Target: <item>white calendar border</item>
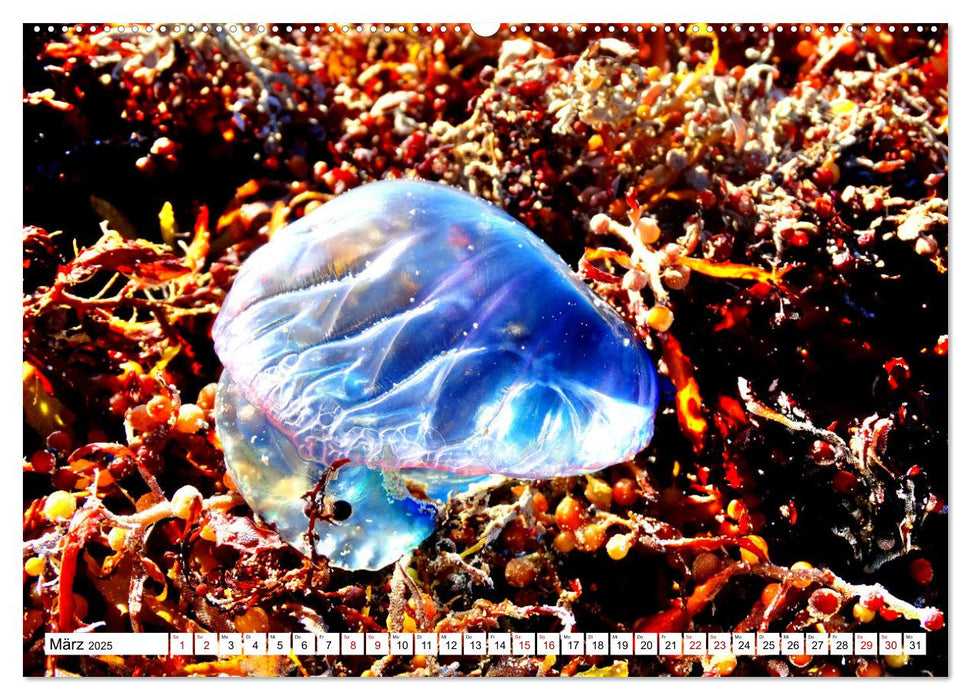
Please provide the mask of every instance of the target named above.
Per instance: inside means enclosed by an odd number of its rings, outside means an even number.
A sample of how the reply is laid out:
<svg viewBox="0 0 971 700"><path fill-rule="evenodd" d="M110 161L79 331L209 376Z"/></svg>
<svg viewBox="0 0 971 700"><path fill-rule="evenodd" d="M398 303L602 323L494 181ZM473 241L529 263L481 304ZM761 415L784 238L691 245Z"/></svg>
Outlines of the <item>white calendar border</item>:
<svg viewBox="0 0 971 700"><path fill-rule="evenodd" d="M419 8L390 0L374 0L365 6L349 3L328 5L311 13L299 4L267 6L265 2L241 0L201 10L197 1L179 0L139 5L117 0L100 1L96 7L58 0L36 4L12 3L0 10L15 34L20 31L16 24L38 21L56 21L90 15L99 21L113 17L149 21L183 21L187 18L216 19L224 16L299 20L315 14L336 21L357 21L365 14L382 20L489 21L559 20L564 21L691 21L696 18L732 21L835 20L926 21L930 13L937 22L954 21L958 12L946 4L932 8L900 0L885 0L873 8L851 11L844 0L817 0L810 9L800 4L752 3L730 6L715 0L696 0L690 9L676 4L646 4L626 0L572 7L564 2L539 12L518 0L494 0L476 5L429 0ZM8 576L0 584L7 600L2 655L5 674L23 697L37 689L35 680L22 678L22 643L17 633L23 622L12 601L22 598L20 577ZM953 595L946 628L950 659L965 659L970 635L950 631L966 629L968 604ZM952 581L966 581L969 574L968 556L955 556L955 542L967 542L971 534L966 515L950 515L949 568ZM138 682L141 700L167 700L172 691L165 684L122 679L86 678L84 684L94 692L117 692L118 683ZM293 684L287 679L267 679L255 684L232 679L234 698L263 700L278 687L292 692ZM953 396L971 387L971 360L965 342L952 346ZM9 235L3 244L10 247L0 258L11 263L7 274L0 275L0 284L6 285L0 298L9 299L20 292L20 274L12 266L19 258L19 242ZM14 68L23 56L19 40L13 39L4 45L9 68L3 78L6 95L20 94L23 72ZM412 690L420 683L423 700L454 695L455 685L416 679L385 679ZM953 466L971 462L971 435L958 429L950 435L954 449L949 458ZM951 62L958 67L950 73L963 79L971 73L968 44L950 43ZM462 685L463 700L495 699L493 683L471 679ZM949 489L952 494L971 494L971 477L966 470L951 468ZM794 698L819 698L816 683L786 683L786 694ZM971 276L953 274L949 280L955 300L971 296ZM557 696L589 699L589 684L558 683ZM968 85L951 94L952 109L960 115L971 114ZM950 324L959 338L971 338L971 317L953 312ZM20 178L22 151L14 140L7 164L9 180ZM0 491L6 513L14 513L23 495L15 487ZM23 355L12 332L2 351L8 368ZM686 681L677 687L689 697L710 695L711 688L701 682ZM531 680L505 679L502 692L536 692ZM961 426L971 416L965 403L955 400L950 413L953 426ZM5 560L15 561L21 549L15 536L0 538ZM0 319L8 327L18 327L20 310L7 303ZM742 692L767 688L758 679L738 678L732 686ZM5 209L8 232L23 223L18 217L18 206ZM10 99L4 103L9 123L17 123L21 106ZM969 664L953 663L952 682L971 676ZM12 371L7 373L3 395L12 396L18 391ZM951 155L967 151L967 138L951 144ZM11 460L21 438L16 432L9 448ZM950 259L966 260L963 243ZM833 680L827 687L835 683L844 688L857 680ZM965 177L959 170L958 179L951 182L955 192ZM960 163L970 156L959 156Z"/></svg>

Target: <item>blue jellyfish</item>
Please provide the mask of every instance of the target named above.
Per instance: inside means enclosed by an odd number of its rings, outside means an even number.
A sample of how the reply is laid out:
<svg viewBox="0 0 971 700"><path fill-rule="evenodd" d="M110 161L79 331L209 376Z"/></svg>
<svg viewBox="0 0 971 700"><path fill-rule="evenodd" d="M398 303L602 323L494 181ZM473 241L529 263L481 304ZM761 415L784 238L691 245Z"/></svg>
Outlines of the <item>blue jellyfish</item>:
<svg viewBox="0 0 971 700"><path fill-rule="evenodd" d="M451 496L502 478L545 479L594 471L633 457L652 439L658 383L649 352L622 319L586 286L552 250L520 223L490 203L448 186L401 179L368 184L341 195L276 234L242 265L213 328L214 347L225 367L217 393L216 424L230 470L246 501L292 544L306 553L313 547L339 569L380 569L417 547L434 529L438 507Z"/></svg>

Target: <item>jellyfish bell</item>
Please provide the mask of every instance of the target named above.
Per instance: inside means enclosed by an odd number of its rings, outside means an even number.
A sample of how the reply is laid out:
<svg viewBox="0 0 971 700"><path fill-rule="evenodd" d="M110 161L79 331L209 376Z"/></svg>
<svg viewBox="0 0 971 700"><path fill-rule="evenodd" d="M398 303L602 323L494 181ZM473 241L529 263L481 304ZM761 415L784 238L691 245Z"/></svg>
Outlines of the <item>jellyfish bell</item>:
<svg viewBox="0 0 971 700"><path fill-rule="evenodd" d="M339 196L278 233L243 264L213 328L214 347L225 367L217 396L217 428L233 478L249 504L295 546L308 553L311 546L341 569L379 569L418 546L434 529L437 507L451 496L505 477L544 479L598 470L635 456L652 438L657 395L655 370L646 349L619 316L577 278L550 248L515 219L483 200L442 184L399 180L368 184ZM308 494L323 483L327 504L341 503L340 512L322 512L309 538Z"/></svg>

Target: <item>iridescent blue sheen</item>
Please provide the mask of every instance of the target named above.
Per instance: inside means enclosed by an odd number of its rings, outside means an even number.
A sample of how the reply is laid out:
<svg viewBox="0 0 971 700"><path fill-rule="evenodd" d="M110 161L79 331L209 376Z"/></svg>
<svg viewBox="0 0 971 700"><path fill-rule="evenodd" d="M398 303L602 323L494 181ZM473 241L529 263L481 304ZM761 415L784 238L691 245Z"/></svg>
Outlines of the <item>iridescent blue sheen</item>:
<svg viewBox="0 0 971 700"><path fill-rule="evenodd" d="M307 525L301 495L315 485L327 463L351 459L328 484L328 495L350 503L352 516L343 522L318 524L318 549L341 568L380 568L416 546L434 527L434 511L408 491L439 501L495 475L541 479L597 470L631 457L651 441L656 401L656 376L648 352L621 319L574 275L561 259L525 227L491 204L447 186L415 181L389 181L363 186L340 196L275 235L243 264L213 329L216 350L226 368L218 396L217 423L230 466L246 499L298 547Z"/></svg>

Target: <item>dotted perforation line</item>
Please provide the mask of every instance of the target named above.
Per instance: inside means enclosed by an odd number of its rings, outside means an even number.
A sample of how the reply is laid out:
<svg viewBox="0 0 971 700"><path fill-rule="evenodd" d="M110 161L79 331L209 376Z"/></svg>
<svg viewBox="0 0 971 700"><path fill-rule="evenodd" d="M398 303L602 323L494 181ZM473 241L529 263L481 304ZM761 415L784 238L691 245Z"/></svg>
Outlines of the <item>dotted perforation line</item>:
<svg viewBox="0 0 971 700"><path fill-rule="evenodd" d="M386 33L425 34L465 33L475 30L468 24L276 24L268 25L252 23L210 24L119 24L33 25L33 32L64 33L71 31L77 34L151 34L156 31L161 35L186 32L245 34L264 33L283 35L298 32L360 34ZM652 33L659 32L689 34L722 32L777 33L872 32L937 33L940 27L935 24L919 25L905 24L875 25L859 24L752 24L514 24L504 25L510 34L541 35L547 33L593 33L618 35Z"/></svg>

